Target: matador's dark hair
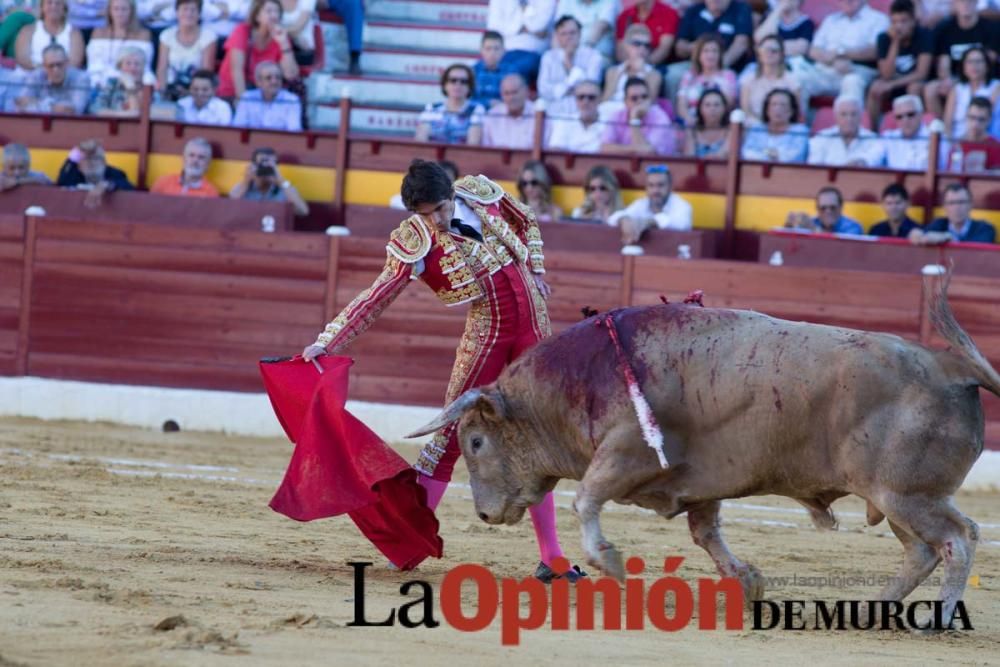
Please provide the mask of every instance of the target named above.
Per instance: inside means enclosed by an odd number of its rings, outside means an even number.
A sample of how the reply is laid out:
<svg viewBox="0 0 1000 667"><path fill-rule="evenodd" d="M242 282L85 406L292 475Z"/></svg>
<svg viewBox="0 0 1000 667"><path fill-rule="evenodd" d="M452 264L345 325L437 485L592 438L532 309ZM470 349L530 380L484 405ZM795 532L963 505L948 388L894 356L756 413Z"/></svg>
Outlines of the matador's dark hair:
<svg viewBox="0 0 1000 667"><path fill-rule="evenodd" d="M431 203L436 203L453 197L453 186L452 181L442 167L435 162L415 158L410 165L401 187L401 196L403 203L409 211L414 211L420 204Z"/></svg>

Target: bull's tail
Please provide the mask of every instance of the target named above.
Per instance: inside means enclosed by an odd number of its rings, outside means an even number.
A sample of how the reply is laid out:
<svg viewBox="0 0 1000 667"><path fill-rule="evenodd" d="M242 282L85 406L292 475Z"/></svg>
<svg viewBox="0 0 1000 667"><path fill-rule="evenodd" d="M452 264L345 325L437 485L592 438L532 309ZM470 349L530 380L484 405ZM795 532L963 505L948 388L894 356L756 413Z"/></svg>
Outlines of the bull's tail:
<svg viewBox="0 0 1000 667"><path fill-rule="evenodd" d="M930 310L931 321L935 329L967 363L970 371L979 384L1000 397L1000 376L983 355L970 337L955 319L947 298L947 290L951 279L952 271L950 266L941 280L939 290L933 295Z"/></svg>

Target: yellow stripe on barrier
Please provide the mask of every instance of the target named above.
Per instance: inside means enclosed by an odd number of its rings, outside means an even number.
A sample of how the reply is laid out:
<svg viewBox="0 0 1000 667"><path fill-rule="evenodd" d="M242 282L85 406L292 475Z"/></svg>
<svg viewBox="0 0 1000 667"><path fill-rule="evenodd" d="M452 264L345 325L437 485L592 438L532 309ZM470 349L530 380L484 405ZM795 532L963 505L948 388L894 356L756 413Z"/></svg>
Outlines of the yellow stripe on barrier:
<svg viewBox="0 0 1000 667"><path fill-rule="evenodd" d="M736 227L743 230L766 231L783 226L789 212L805 212L811 215L816 215L816 207L814 199L769 197L741 195L738 200ZM844 215L860 222L866 231L874 224L886 218L884 212L879 204L866 202L845 202L843 209ZM922 220L923 210L919 207L910 207L907 214L915 220Z"/></svg>
<svg viewBox="0 0 1000 667"><path fill-rule="evenodd" d="M307 201L332 202L335 176L335 170L330 168L310 167L295 165L278 165L281 175L291 181ZM216 159L212 162L207 175L208 179L219 189L220 193L227 194L244 176L248 162L244 161ZM151 154L148 165L146 186L151 187L162 175L179 173L183 165L181 156L169 154Z"/></svg>

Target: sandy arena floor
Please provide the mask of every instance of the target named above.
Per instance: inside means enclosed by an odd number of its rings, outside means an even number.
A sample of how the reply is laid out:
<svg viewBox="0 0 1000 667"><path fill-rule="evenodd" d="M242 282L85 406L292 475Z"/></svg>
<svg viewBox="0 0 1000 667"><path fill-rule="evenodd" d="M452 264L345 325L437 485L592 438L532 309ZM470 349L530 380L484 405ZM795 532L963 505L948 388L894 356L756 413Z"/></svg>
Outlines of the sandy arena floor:
<svg viewBox="0 0 1000 667"><path fill-rule="evenodd" d="M464 562L484 563L499 576L527 576L538 560L529 522L513 527L487 527L474 517L467 488L451 488L440 510L447 557L407 574L391 571L345 517L301 525L276 514L266 507L292 450L286 442L191 433L166 434L116 426L0 419L0 665L109 665L443 665L450 659L464 665L600 664L605 665L676 664L999 664L1000 656L1000 495L962 495L957 505L982 526L982 539L973 570L979 581L965 593L975 631L923 637L900 632L756 631L664 633L657 631L526 631L519 647L501 647L498 621L481 633L462 633L444 625L435 629L345 627L354 614L351 560L372 560L366 603L373 620L408 600L397 594L401 582L419 578L437 584L451 566ZM771 577L861 577L894 574L902 557L899 545L886 526L864 528L861 503L848 498L837 503L841 531L818 534L798 505L780 498L755 498L729 503L723 513L732 549ZM683 518L668 523L630 508L611 507L605 515L605 533L627 553L646 559L648 581L658 577L656 566L668 552L687 558L679 573L688 580L715 575L707 555L692 544ZM787 583L769 588L769 599L862 599L875 591L861 584L840 588ZM560 530L569 556L580 558L579 538L568 495L560 495ZM176 628L158 631L154 626L175 615L184 617ZM934 599L937 590L926 585L913 594L915 599ZM413 461L416 448L400 446L403 455ZM464 466L454 482L464 482Z"/></svg>

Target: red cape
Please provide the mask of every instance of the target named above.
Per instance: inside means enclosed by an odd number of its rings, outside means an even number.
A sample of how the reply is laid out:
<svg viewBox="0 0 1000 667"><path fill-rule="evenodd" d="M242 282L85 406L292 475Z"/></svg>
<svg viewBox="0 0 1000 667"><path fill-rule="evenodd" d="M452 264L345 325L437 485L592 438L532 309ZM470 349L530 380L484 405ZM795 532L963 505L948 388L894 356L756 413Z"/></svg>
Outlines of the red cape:
<svg viewBox="0 0 1000 667"><path fill-rule="evenodd" d="M317 359L324 372L297 356L290 359L260 361L260 368L266 390L276 414L290 440L296 445L283 481L270 503L271 508L295 520L308 521L347 513L366 537L396 566L403 570L412 569L429 556L440 558L443 552L443 540L438 536L439 522L426 504L426 492L417 482L417 471L345 408L351 358L339 356L322 356Z"/></svg>

